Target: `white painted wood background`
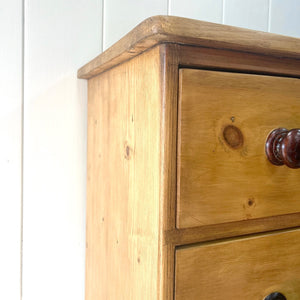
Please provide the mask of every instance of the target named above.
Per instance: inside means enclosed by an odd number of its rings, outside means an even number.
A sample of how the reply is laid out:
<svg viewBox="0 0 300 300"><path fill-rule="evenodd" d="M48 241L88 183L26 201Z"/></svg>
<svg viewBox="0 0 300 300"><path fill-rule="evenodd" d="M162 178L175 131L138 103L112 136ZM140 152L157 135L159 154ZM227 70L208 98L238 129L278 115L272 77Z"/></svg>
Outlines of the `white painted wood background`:
<svg viewBox="0 0 300 300"><path fill-rule="evenodd" d="M0 56L0 144L0 234L1 238L0 263L0 299L11 300L23 299L28 300L84 300L85 211L86 169L86 110L87 98L86 81L76 79L76 72L78 68L106 49L144 19L152 15L166 14L186 17L300 37L300 0L101 0L0 0L0 35L1 39Z"/></svg>
<svg viewBox="0 0 300 300"><path fill-rule="evenodd" d="M21 259L20 251L21 247L21 214L22 158L22 64L22 5L21 1L13 0L8 1L0 0L0 91L0 199L0 299L20 299Z"/></svg>

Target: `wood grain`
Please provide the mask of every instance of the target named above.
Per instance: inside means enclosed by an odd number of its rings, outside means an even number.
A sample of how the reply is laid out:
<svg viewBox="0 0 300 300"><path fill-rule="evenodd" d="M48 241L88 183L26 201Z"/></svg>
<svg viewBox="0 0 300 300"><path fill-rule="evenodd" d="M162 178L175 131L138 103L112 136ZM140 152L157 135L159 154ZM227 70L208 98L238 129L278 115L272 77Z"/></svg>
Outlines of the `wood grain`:
<svg viewBox="0 0 300 300"><path fill-rule="evenodd" d="M86 300L105 299L159 299L159 277L161 273L159 261L160 253L159 239L160 201L160 180L161 172L160 165L161 83L161 71L159 49L156 48L89 81L88 124L88 156L86 262Z"/></svg>
<svg viewBox="0 0 300 300"><path fill-rule="evenodd" d="M165 238L164 243L167 245L171 245L178 246L187 245L199 242L204 242L222 239L261 233L266 232L278 231L279 230L300 227L300 213L296 213L294 214L282 215L271 217L240 221L217 224L207 225L189 228L177 229L170 230L165 232Z"/></svg>
<svg viewBox="0 0 300 300"><path fill-rule="evenodd" d="M300 83L298 79L221 72L181 69L180 76L178 158L177 226L181 228L236 221L300 212L299 189L300 172L284 167L276 167L269 162L264 152L265 142L270 131L277 127L296 128L300 125ZM229 125L241 131L243 140L239 147L234 147L235 142L240 143L238 134L233 135L231 140L227 140L223 130Z"/></svg>
<svg viewBox="0 0 300 300"><path fill-rule="evenodd" d="M169 48L176 47L179 64L182 68L186 67L193 68L217 70L225 71L224 70L244 73L248 73L266 75L274 75L294 77L300 77L300 60L298 59L285 58L281 57L280 59L270 55L257 54L253 53L249 53L233 50L216 49L175 44L169 44Z"/></svg>
<svg viewBox="0 0 300 300"><path fill-rule="evenodd" d="M265 148L266 154L271 163L278 166L285 165L291 168L300 168L300 129L293 129L289 130L285 128L277 128L272 131L267 138Z"/></svg>
<svg viewBox="0 0 300 300"><path fill-rule="evenodd" d="M78 75L79 78L90 78L108 69L129 59L158 44L167 43L174 43L213 48L227 49L274 56L300 59L300 39L273 34L206 22L178 17L168 16L157 16L146 19L139 25L119 41L115 44L79 70Z"/></svg>
<svg viewBox="0 0 300 300"><path fill-rule="evenodd" d="M79 78L89 78L88 131L87 241L86 260L86 300L105 299L151 299L174 300L175 253L186 249L175 250L177 246L285 229L300 226L300 206L297 198L299 175L289 170L272 166L264 155L264 143L268 133L276 127L285 126L289 128L299 127L300 119L299 79L260 76L264 74L280 76L300 77L300 61L299 40L275 35L180 18L159 16L148 19L116 44L78 71ZM190 70L182 67L210 69L219 71ZM227 71L261 74L255 75L232 73ZM180 291L184 296L187 289L179 287Z"/></svg>
<svg viewBox="0 0 300 300"><path fill-rule="evenodd" d="M168 230L174 230L176 223L176 188L177 180L176 176L177 160L177 102L178 80L178 54L175 47L170 48L168 45L160 45L160 55L162 70L162 99L161 132L161 194L160 225L161 271L162 273L160 283L161 299L166 300L173 300L174 290L175 246L173 243L165 243Z"/></svg>
<svg viewBox="0 0 300 300"><path fill-rule="evenodd" d="M273 292L281 292L288 300L298 300L300 297L300 262L298 258L300 251L300 230L291 231L242 239L231 240L218 243L211 243L188 247L179 248L176 252L176 280L175 284L176 294L175 299L208 299L212 300L227 299L243 299L247 300L258 299L262 299Z"/></svg>

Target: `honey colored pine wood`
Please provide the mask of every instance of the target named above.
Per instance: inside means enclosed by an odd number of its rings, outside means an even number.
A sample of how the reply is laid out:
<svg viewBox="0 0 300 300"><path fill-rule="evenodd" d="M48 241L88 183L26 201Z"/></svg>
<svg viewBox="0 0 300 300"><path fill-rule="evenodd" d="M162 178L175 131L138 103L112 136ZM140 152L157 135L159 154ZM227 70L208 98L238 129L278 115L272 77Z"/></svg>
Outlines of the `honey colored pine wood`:
<svg viewBox="0 0 300 300"><path fill-rule="evenodd" d="M83 67L78 72L79 78L90 78L110 68L131 58L156 45L164 43L174 43L213 48L236 50L244 52L249 52L280 57L290 57L300 59L300 43L299 39L273 34L206 22L178 17L168 16L155 16L145 20L132 31L110 48Z"/></svg>
<svg viewBox="0 0 300 300"><path fill-rule="evenodd" d="M232 72L253 73L261 79L260 75L284 76L288 79L300 77L299 40L225 26L173 17L155 17L147 20L135 29L129 35L78 71L79 78L89 78L88 89L88 148L86 278L86 300L113 299L153 299L168 300L174 299L175 273L175 255L177 247L196 243L247 236L259 233L269 234L280 230L300 227L300 212L254 218L250 217L232 221L215 222L205 225L199 223L190 228L177 228L178 218L177 186L179 177L178 142L181 135L180 120L179 73L183 67L221 71L223 75ZM215 217L224 212L216 206ZM279 170L274 169L275 174L280 174Z"/></svg>
<svg viewBox="0 0 300 300"><path fill-rule="evenodd" d="M133 61L124 64L89 81L88 126L88 131L87 232L86 265L86 300L107 299L156 299L158 295L160 270L159 255L160 169L161 76L159 49L155 49L137 58Z"/></svg>
<svg viewBox="0 0 300 300"><path fill-rule="evenodd" d="M159 299L168 299L173 300L174 296L175 243L167 241L168 232L176 227L176 190L177 180L176 176L177 150L177 115L178 117L177 106L178 76L178 67L179 63L176 49L168 47L168 45L159 45L162 70L162 79L161 84L162 98L161 109L162 107L161 122L161 150L160 154L161 164L161 177L160 218L160 239L159 243L160 251L160 260L161 270Z"/></svg>
<svg viewBox="0 0 300 300"><path fill-rule="evenodd" d="M242 299L247 300L262 299L273 292L280 292L289 300L298 300L300 293L300 262L299 258L300 248L300 230L293 231L227 241L183 248L179 248L176 252L176 300L197 299L208 299L212 300L227 299Z"/></svg>
<svg viewBox="0 0 300 300"><path fill-rule="evenodd" d="M230 50L218 49L199 47L195 47L183 45L175 45L169 44L169 48L176 48L176 52L178 56L178 60L182 68L194 68L205 69L222 70L246 73L276 75L294 77L300 77L300 60L282 57L279 59L275 57L252 53L247 53Z"/></svg>
<svg viewBox="0 0 300 300"><path fill-rule="evenodd" d="M185 69L181 69L180 73L178 145L178 166L177 219L179 228L186 228L196 226L237 221L300 212L299 189L300 175L299 170L274 166L267 159L264 148L267 136L274 128L298 128L300 123L300 79L221 72Z"/></svg>
<svg viewBox="0 0 300 300"><path fill-rule="evenodd" d="M164 243L168 245L172 245L176 246L193 244L199 242L204 242L240 236L246 236L253 233L273 232L284 229L300 227L300 214L295 212L294 214L284 215L278 215L278 216L247 220L217 224L207 225L189 228L176 229L170 230L165 232L165 239Z"/></svg>

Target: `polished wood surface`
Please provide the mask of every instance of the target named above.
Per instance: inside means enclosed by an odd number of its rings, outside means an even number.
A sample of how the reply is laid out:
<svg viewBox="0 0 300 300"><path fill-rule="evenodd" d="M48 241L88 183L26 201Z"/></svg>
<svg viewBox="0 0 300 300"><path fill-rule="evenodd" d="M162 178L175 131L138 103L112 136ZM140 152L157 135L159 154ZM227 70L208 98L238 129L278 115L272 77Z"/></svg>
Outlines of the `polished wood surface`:
<svg viewBox="0 0 300 300"><path fill-rule="evenodd" d="M271 130L278 127L294 128L299 126L299 95L300 55L297 39L198 21L172 17L154 17L146 20L127 36L78 71L79 78L89 78L88 131L87 229L86 260L86 300L111 299L148 299L173 300L177 259L176 252L185 249L196 243L216 243L222 239L244 237L246 242L252 234L271 234L300 226L300 211L297 199L298 173L287 168L282 172L268 161L264 149L265 139ZM207 181L202 181L203 166L214 166L204 173ZM264 196L273 188L276 183L278 187L267 200ZM185 72L197 74L184 81L182 76ZM184 168L196 173L196 179L183 172ZM185 93L187 102L181 102ZM269 291L264 297L276 291ZM186 119L181 118L187 112ZM186 103L191 108L185 109ZM187 153L191 159L186 160Z"/></svg>
<svg viewBox="0 0 300 300"><path fill-rule="evenodd" d="M300 39L289 37L230 26L171 16L156 16L147 19L140 24L115 44L83 67L78 72L78 77L88 79L106 70L131 58L156 45L164 43L176 43L201 47L226 49L275 56L282 58L293 58L300 59Z"/></svg>
<svg viewBox="0 0 300 300"><path fill-rule="evenodd" d="M160 249L161 254L160 259L161 269L160 292L160 299L165 300L174 300L174 274L175 264L174 260L175 250L175 244L171 242L167 242L168 233L176 227L176 190L177 180L176 176L177 162L177 114L178 68L178 53L167 45L159 45L162 71L162 83L161 90L162 94L161 127L161 150L160 154L161 160L161 177L160 220Z"/></svg>
<svg viewBox="0 0 300 300"><path fill-rule="evenodd" d="M222 72L185 69L180 69L179 98L178 157L177 228L183 228L266 217L300 212L299 193L300 172L287 168L279 168L271 164L266 157L264 149L266 138L272 129L283 126L289 128L296 128L300 122L300 81L296 79Z"/></svg>
<svg viewBox="0 0 300 300"><path fill-rule="evenodd" d="M284 76L300 78L300 60L282 57L279 59L273 56L268 56L261 54L247 52L247 53L235 50L229 50L208 48L194 47L186 45L172 44L168 44L168 47L177 53L179 63L182 68L190 68L207 69L225 71L229 71L254 74Z"/></svg>
<svg viewBox="0 0 300 300"><path fill-rule="evenodd" d="M264 300L287 300L285 296L281 293L277 292L273 292L275 293L272 293L265 297Z"/></svg>
<svg viewBox="0 0 300 300"><path fill-rule="evenodd" d="M285 128L277 128L272 131L267 138L265 148L267 157L272 164L280 166L285 165L291 168L300 168L300 129L294 129L288 130Z"/></svg>
<svg viewBox="0 0 300 300"><path fill-rule="evenodd" d="M247 220L217 224L207 225L189 228L175 229L166 231L164 237L164 244L178 246L191 244L199 242L204 242L227 238L247 236L253 234L278 231L279 230L300 227L300 213L296 213L294 214L282 215L271 217L262 218Z"/></svg>
<svg viewBox="0 0 300 300"><path fill-rule="evenodd" d="M179 248L176 252L175 300L198 299L207 299L211 300L228 299L242 299L246 300L263 299L270 294L274 292L280 292L289 300L298 300L300 297L300 262L299 258L300 248L300 230L291 231L242 239L225 240L221 242L208 243L206 244Z"/></svg>
<svg viewBox="0 0 300 300"><path fill-rule="evenodd" d="M89 81L88 128L87 230L86 237L86 300L111 299L159 299L160 254L159 239L160 201L160 178L161 174L160 155L161 77L159 49L156 48L138 57L129 63L123 64Z"/></svg>

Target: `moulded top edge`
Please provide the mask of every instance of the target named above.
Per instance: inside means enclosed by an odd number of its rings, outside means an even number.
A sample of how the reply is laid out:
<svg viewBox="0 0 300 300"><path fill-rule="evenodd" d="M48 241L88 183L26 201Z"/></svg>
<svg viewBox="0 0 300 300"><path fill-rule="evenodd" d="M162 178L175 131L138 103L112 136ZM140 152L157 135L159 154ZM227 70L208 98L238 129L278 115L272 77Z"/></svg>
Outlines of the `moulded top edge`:
<svg viewBox="0 0 300 300"><path fill-rule="evenodd" d="M158 44L167 43L175 43L189 45L240 51L282 57L300 59L300 39L281 35L229 26L179 17L169 16L154 16L145 20L112 46L88 63L78 70L78 78L83 78L88 79L108 69L129 59Z"/></svg>

